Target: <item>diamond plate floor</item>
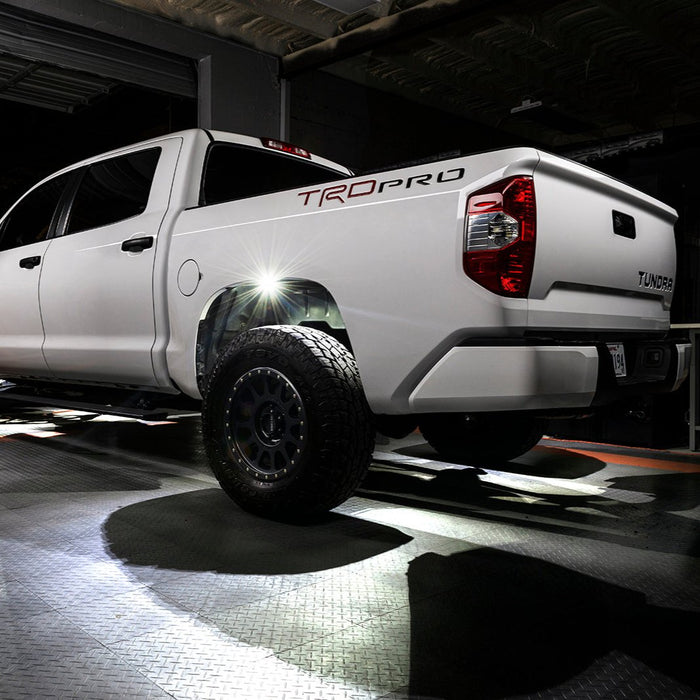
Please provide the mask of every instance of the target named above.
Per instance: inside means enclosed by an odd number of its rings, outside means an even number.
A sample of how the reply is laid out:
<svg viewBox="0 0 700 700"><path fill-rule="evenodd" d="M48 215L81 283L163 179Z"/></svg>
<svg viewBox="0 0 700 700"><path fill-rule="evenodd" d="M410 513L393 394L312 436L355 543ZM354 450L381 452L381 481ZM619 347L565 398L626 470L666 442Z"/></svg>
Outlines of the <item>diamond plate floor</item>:
<svg viewBox="0 0 700 700"><path fill-rule="evenodd" d="M196 419L153 425L63 412L31 411L0 420L0 698L214 698L303 700L381 698L700 698L700 456L546 440L520 459L491 470L440 462L419 436L378 444L374 464L360 492L320 524L288 527L242 513L219 489L205 464Z"/></svg>

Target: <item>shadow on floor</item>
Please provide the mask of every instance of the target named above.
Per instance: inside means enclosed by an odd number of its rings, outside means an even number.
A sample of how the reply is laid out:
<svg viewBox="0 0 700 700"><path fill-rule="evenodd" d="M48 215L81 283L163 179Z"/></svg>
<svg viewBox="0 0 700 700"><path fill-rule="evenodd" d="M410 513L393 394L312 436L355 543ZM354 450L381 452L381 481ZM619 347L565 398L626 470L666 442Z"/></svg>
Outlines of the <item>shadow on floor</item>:
<svg viewBox="0 0 700 700"><path fill-rule="evenodd" d="M613 477L608 483L614 488L632 492L653 494L657 509L682 511L691 509L700 504L700 474L696 473L652 472L648 474Z"/></svg>
<svg viewBox="0 0 700 700"><path fill-rule="evenodd" d="M371 467L358 493L374 499L441 512L476 516L481 519L510 523L542 531L574 535L663 552L700 557L700 542L696 519L684 516L682 511L693 509L700 503L700 473L680 474L667 472L631 477L617 477L607 484L588 492L573 488L567 490L565 481L551 484L526 480L529 473L518 464L513 464L510 472L515 478L503 478L502 466L497 467L500 473L497 480L480 468L447 467L443 462L437 470L428 464L415 467L386 462ZM614 493L606 496L608 486L616 490L644 492L649 498L630 502ZM574 453L565 453L575 462L595 459ZM564 459L565 450L556 449L555 459ZM563 479L559 472L550 475Z"/></svg>
<svg viewBox="0 0 700 700"><path fill-rule="evenodd" d="M408 575L411 616L411 697L440 698L451 700L502 698L533 693L563 684L588 668L598 658L615 649L640 661L651 678L636 678L640 688L647 688L654 698L654 684L669 682L667 678L657 679L653 670L700 691L700 672L694 643L700 623L700 613L649 606L643 595L537 559L489 549L479 549L448 556L427 553L410 562Z"/></svg>
<svg viewBox="0 0 700 700"><path fill-rule="evenodd" d="M274 522L251 515L241 510L219 489L204 489L191 492L143 501L114 512L104 524L103 529L109 551L116 557L129 564L188 571L212 571L221 573L270 575L307 573L351 564L391 550L409 542L412 538L393 528L333 513L312 525L294 525Z"/></svg>
<svg viewBox="0 0 700 700"><path fill-rule="evenodd" d="M596 473L605 467L606 463L600 459L563 449L541 446L537 446L530 451L516 460L510 462L506 461L488 465L474 465L466 461L462 462L452 461L452 463L467 466L486 466L506 472L519 473L535 476L555 476L559 478L575 479ZM441 460L438 454L427 442L397 449L395 453L400 455L430 460Z"/></svg>
<svg viewBox="0 0 700 700"><path fill-rule="evenodd" d="M155 458L160 461L170 461L188 466L195 466L199 463L206 467L206 460L201 438L200 423L198 419L181 419L175 421L158 424L151 424L132 421L84 422L66 422L58 428L66 437L50 440L62 449L71 452L83 450L124 453L143 459Z"/></svg>

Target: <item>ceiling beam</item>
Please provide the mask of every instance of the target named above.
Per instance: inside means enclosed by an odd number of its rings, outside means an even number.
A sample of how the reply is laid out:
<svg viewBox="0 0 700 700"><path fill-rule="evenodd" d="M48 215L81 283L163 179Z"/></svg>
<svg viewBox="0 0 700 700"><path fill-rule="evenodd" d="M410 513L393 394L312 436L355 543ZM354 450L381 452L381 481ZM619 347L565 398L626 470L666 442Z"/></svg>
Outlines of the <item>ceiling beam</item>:
<svg viewBox="0 0 700 700"><path fill-rule="evenodd" d="M7 78L3 79L0 79L0 92L4 91L13 87L32 74L39 68L39 64L35 62L28 62L24 65L19 67L16 72Z"/></svg>
<svg viewBox="0 0 700 700"><path fill-rule="evenodd" d="M164 18L201 32L228 40L232 40L244 46L279 56L283 55L287 49L292 34L296 34L292 41L319 41L333 35L336 30L336 23L323 15L333 14L331 9L319 8L319 13L295 12L283 3L275 0L229 0L225 3L219 2L210 7L192 2L172 2L168 0L113 0L118 4L143 13ZM271 26L275 26L275 31L271 31Z"/></svg>
<svg viewBox="0 0 700 700"><path fill-rule="evenodd" d="M230 4L237 6L241 11L245 10L273 20L309 35L314 38L325 39L333 36L337 30L337 13L330 9L319 6L317 10L301 11L287 3L276 0L229 0Z"/></svg>

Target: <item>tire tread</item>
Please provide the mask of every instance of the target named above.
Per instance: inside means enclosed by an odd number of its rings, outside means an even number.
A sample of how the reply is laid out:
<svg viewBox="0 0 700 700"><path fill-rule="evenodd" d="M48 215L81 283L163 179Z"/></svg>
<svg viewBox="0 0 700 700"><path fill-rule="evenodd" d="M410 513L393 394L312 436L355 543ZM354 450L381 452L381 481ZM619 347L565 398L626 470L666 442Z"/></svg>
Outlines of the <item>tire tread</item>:
<svg viewBox="0 0 700 700"><path fill-rule="evenodd" d="M285 519L313 516L339 505L353 493L366 473L374 446L374 432L372 416L364 394L356 362L348 350L332 337L316 329L297 326L266 326L246 331L235 338L218 359L205 388L202 416L202 431L209 461L223 489L245 509L264 515ZM314 394L322 397L317 406L322 443L314 461L307 469L307 473L291 486L271 494L249 487L237 477L235 469L223 453L219 431L221 393L231 380L237 363L243 357L266 362L274 351L283 357L292 357L296 369L313 388Z"/></svg>

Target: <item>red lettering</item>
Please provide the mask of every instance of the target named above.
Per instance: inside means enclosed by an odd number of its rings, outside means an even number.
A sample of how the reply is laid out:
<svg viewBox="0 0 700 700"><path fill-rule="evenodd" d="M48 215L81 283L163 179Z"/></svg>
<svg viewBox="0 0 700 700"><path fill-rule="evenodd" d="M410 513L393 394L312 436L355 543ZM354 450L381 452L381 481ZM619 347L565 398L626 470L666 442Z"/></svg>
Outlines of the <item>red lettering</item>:
<svg viewBox="0 0 700 700"><path fill-rule="evenodd" d="M353 183L350 187L347 197L349 198L370 195L375 191L377 183L376 180L369 180ZM368 188L363 191L356 191L363 187Z"/></svg>
<svg viewBox="0 0 700 700"><path fill-rule="evenodd" d="M315 190L307 191L298 193L298 196L305 196L305 199L303 205L306 206L308 205L310 196L313 194L318 193L321 191L317 189Z"/></svg>
<svg viewBox="0 0 700 700"><path fill-rule="evenodd" d="M327 188L323 190L319 203L319 207L323 205L324 201L328 201L335 200L345 204L345 200L340 196L347 188L347 186L343 184Z"/></svg>

